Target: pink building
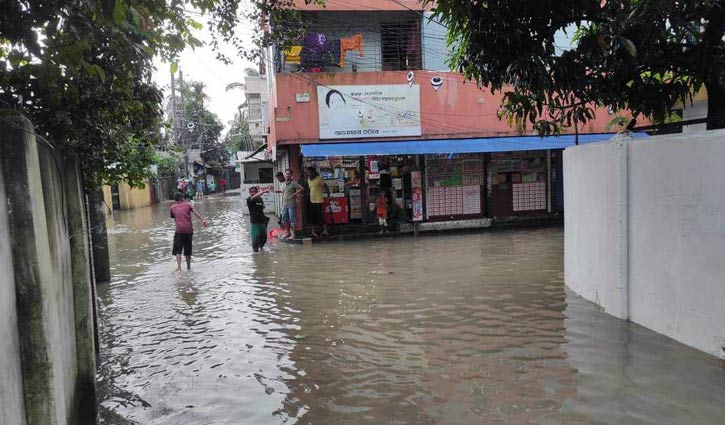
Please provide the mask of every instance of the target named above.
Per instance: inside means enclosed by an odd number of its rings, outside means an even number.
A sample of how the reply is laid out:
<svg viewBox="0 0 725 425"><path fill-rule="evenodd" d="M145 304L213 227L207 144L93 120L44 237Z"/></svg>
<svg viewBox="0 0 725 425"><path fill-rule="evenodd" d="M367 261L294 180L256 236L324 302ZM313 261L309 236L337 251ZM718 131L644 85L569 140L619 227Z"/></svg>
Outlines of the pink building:
<svg viewBox="0 0 725 425"><path fill-rule="evenodd" d="M543 216L559 213L563 207L561 149L573 144L574 135L542 138L513 127L497 117L501 94L493 94L447 69L448 50L445 31L416 0L327 0L325 8L307 5L299 5L308 24L307 33L288 51L270 49L266 66L270 88L268 146L279 170L291 168L298 179L307 167L315 167L325 179L332 192L325 200L326 221L336 224L376 222L371 206L380 191L386 193L397 229L409 229L414 222L427 223L422 227L435 228L438 221L454 221L464 226L489 225L492 218L519 216ZM603 134L607 123L614 117L600 109L596 120L579 128L581 142L608 140L612 135Z"/></svg>

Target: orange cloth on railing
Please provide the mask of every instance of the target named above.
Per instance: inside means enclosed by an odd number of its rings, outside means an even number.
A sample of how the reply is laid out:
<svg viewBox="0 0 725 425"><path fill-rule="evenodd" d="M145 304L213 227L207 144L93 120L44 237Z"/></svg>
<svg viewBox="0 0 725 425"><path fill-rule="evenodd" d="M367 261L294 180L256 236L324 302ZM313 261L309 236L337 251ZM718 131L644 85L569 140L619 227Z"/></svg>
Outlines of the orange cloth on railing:
<svg viewBox="0 0 725 425"><path fill-rule="evenodd" d="M345 62L346 52L349 50L358 50L358 56L363 58L363 38L362 34L358 34L353 36L340 39L340 67L345 67Z"/></svg>
<svg viewBox="0 0 725 425"><path fill-rule="evenodd" d="M301 64L301 58L302 46L291 46L290 48L284 51L285 55L285 62L291 64Z"/></svg>

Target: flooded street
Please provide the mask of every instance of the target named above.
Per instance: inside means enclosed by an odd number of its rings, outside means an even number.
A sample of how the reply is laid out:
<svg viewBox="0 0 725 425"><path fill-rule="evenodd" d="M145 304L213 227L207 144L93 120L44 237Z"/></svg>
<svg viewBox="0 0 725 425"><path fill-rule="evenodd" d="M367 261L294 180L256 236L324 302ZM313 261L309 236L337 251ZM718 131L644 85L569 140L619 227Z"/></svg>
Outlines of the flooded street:
<svg viewBox="0 0 725 425"><path fill-rule="evenodd" d="M168 218L168 205L117 213L108 225L113 281L98 288L102 351L99 378L103 423L110 424L610 424L722 424L725 413L725 372L720 361L640 327L611 318L563 288L563 230L559 228L489 232L480 234L342 242L308 246L271 243L266 253L253 254L240 199L235 196L197 202L197 210L211 222L207 229L196 228L192 272L174 273L175 262L170 254L174 222Z"/></svg>

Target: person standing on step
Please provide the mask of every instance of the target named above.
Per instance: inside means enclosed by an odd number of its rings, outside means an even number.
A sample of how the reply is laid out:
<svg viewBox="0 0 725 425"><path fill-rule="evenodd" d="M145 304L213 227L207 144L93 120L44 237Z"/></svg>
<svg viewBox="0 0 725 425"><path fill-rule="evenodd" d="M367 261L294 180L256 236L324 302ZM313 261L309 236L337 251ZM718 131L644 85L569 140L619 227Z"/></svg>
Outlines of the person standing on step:
<svg viewBox="0 0 725 425"><path fill-rule="evenodd" d="M267 188L260 190L257 186L249 188L249 192L250 196L246 199L248 209L250 214L252 247L254 252L262 250L267 240L267 224L269 219L264 213L264 203L262 197L263 194L270 192L271 188Z"/></svg>
<svg viewBox="0 0 725 425"><path fill-rule="evenodd" d="M322 236L329 236L327 229L327 225L324 220L323 206L324 204L324 193L329 193L329 190L323 178L319 175L314 167L308 167L307 172L307 181L310 192L310 217L309 222L312 226L311 236L316 237L320 236L316 233L318 225L322 227Z"/></svg>
<svg viewBox="0 0 725 425"><path fill-rule="evenodd" d="M175 233L173 242L172 255L176 256L177 264L177 273L182 270L181 266L182 260L181 261L182 251L186 259L187 270L190 270L192 250L192 240L194 230L192 220L192 213L200 220L203 227L207 227L207 221L202 218L195 210L192 204L184 201L184 194L177 192L174 197L175 202L170 209L170 217L175 220Z"/></svg>
<svg viewBox="0 0 725 425"><path fill-rule="evenodd" d="M297 195L304 192L304 188L298 183L293 180L292 169L286 169L283 175L282 189L276 193L282 193L283 199L282 222L283 227L286 233L280 239L296 238L295 228L297 221L296 201ZM280 173L276 176L280 179Z"/></svg>

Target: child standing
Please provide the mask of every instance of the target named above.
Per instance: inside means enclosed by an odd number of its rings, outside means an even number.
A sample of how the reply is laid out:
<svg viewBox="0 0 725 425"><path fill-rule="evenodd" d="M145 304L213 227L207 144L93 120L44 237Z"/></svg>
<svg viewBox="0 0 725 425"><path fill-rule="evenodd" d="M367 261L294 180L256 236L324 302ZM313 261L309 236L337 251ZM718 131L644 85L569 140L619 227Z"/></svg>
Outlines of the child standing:
<svg viewBox="0 0 725 425"><path fill-rule="evenodd" d="M381 190L378 194L376 200L376 210L379 223L381 227L380 233L387 233L388 204L388 200L385 192Z"/></svg>

